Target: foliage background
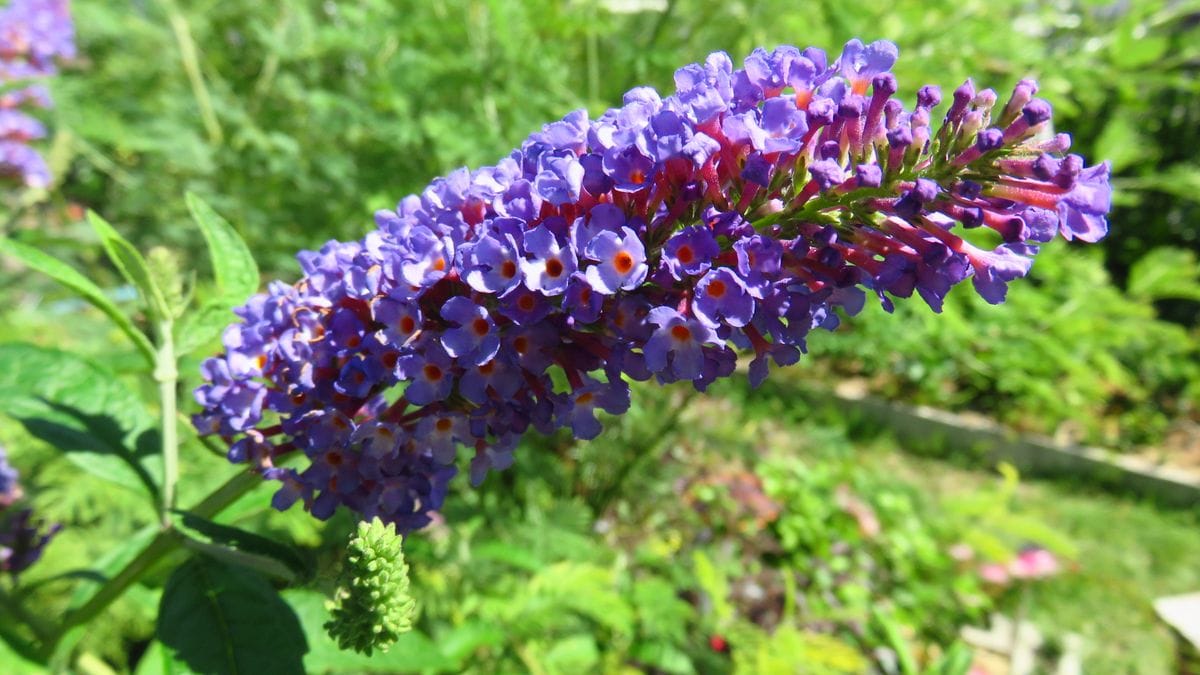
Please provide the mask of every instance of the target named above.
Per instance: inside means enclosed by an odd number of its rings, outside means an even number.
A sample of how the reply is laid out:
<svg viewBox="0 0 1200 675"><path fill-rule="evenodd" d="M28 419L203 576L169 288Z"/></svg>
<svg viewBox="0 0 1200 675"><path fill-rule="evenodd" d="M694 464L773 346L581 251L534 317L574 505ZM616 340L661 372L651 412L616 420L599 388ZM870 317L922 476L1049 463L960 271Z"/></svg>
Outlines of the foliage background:
<svg viewBox="0 0 1200 675"><path fill-rule="evenodd" d="M81 244L95 243L79 215L89 207L112 221L143 250L164 244L182 251L184 269L207 265L181 195L194 190L239 227L268 278L296 276L295 251L334 238L356 238L372 226L370 215L453 168L492 163L539 126L581 106L598 115L635 84L669 89L674 68L722 48L738 59L757 45L815 44L834 54L849 37L896 41L902 94L932 82L948 90L968 76L1005 94L1019 78L1034 76L1085 158L1113 160L1117 196L1111 235L1097 251L1057 245L1036 263L1031 284L1015 285L1006 307L986 307L968 292L954 292L942 317L913 302L888 317L873 306L835 335L813 336L811 357L791 375L826 382L854 377L882 395L990 414L1014 426L1127 449L1155 446L1200 422L1200 282L1197 277L1200 114L1200 3L1174 0L991 2L986 0L790 1L345 0L73 0L81 56L53 83L56 184L10 225L21 239L67 257L108 288L120 286L115 271ZM682 661L720 670L732 664L704 642L713 632L741 636L744 655L780 649L746 627L749 604L697 614L697 601L754 578L778 606L788 606L779 567L825 556L833 541L848 540L886 574L851 567L796 591L826 603L793 622L808 631L843 609L861 622L863 603L877 596L923 610L904 617L922 639L944 640L961 617L927 599L974 583L941 552L967 524L920 474L951 470L918 468L905 478L858 468L863 447L888 441L849 439L838 420L783 430L750 421L788 408L787 395L747 395L738 385L723 388L705 410L727 416L725 425L685 424L689 433L669 435L648 424L683 402L643 391L644 405L592 447L536 438L522 450L523 463L497 484L451 496L463 506L447 515L452 525L413 542L415 583L427 606L417 644L393 659L424 653L437 668L547 665L546 672L633 662L684 673ZM1200 580L1182 568L1196 554L1195 519L1125 502L1099 502L1041 486L1032 490L1038 515L1084 539L1082 557L1101 561L1051 598L1041 618L1085 632L1099 651L1088 666L1097 672L1166 668L1167 636L1148 618L1148 594L1188 590ZM46 561L45 579L99 557L153 519L126 492L87 478L13 425L0 425L0 440L17 449L40 509L69 525ZM100 322L47 283L0 263L0 336L94 355L132 384L135 356ZM118 668L148 667L154 611L167 571L158 570L80 643ZM725 483L689 493L675 487L698 476L784 476L795 459L819 468L772 494L794 517L765 526L730 502ZM342 519L318 528L302 514L268 514L261 490L227 518L298 544L328 569L348 527ZM888 498L871 503L891 520L886 542L862 542L848 520L822 530L829 514L792 503L785 492L831 497L843 481ZM183 489L198 497L228 468L192 441ZM1096 521L1122 522L1125 556L1104 557ZM1140 623L1105 633L1096 617L1125 603L1136 605ZM310 631L308 667L319 670L345 664ZM301 618L323 611L312 589L286 592ZM934 549L915 571L887 567L914 546ZM51 612L66 600L58 580L38 591ZM776 551L788 527L814 531ZM574 605L564 589L591 589L586 606ZM521 632L496 634L519 616L531 621ZM542 591L512 599L512 591L532 585ZM928 619L936 606L949 626Z"/></svg>

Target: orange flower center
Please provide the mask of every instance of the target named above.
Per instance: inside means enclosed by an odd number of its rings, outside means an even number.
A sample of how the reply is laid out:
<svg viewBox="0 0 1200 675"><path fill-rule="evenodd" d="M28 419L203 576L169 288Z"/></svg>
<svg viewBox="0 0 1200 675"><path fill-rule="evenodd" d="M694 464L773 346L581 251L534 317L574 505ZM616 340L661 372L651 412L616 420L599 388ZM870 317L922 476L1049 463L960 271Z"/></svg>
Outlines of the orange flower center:
<svg viewBox="0 0 1200 675"><path fill-rule="evenodd" d="M619 251L613 258L613 266L622 275L627 274L633 269L634 261L632 255L625 251Z"/></svg>

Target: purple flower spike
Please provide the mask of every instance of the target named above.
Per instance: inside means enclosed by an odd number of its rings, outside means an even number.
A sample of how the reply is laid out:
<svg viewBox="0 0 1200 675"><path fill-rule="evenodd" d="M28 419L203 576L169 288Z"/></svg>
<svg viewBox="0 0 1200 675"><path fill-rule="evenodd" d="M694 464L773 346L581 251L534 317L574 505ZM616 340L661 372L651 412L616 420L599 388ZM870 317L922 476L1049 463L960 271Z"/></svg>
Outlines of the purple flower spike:
<svg viewBox="0 0 1200 675"><path fill-rule="evenodd" d="M13 180L28 188L48 188L52 182L49 168L38 151L29 145L29 141L43 138L48 134L41 122L19 108L49 108L51 102L45 86L29 82L56 75L56 61L75 57L74 26L66 0L13 0L0 10L0 179Z"/></svg>
<svg viewBox="0 0 1200 675"><path fill-rule="evenodd" d="M963 84L939 129L930 121L941 96L935 87L921 87L913 110L895 96L894 45L852 40L832 68L817 48L756 50L739 71L723 52L677 70L673 96L638 86L596 120L579 110L540 129L494 167L457 170L376 215L377 229L358 242L334 242L298 256L304 277L294 285L275 282L237 311L240 322L223 333L224 354L204 361L195 424L201 432L226 437L231 461L244 462L282 485L272 503L281 509L298 502L320 519L342 506L409 531L427 525L441 505L460 453L474 485L511 464L522 434L568 428L582 440L602 433L596 410L618 415L629 406L628 380L689 381L699 392L736 370L734 346L754 350L748 376L758 385L770 369L797 361L813 328L831 329L864 309L867 290L890 312L896 299L919 296L937 313L950 289L970 277L986 301L1000 302L1010 282L1026 274L1038 244L1056 235L1093 242L1106 232L1111 193L1108 164L1086 168L1065 134L1041 141L1033 136L1052 112L1024 82L998 117L994 91ZM963 228L995 229L1005 244L989 252L960 238ZM0 139L0 166L13 174L35 170L2 150L17 141ZM0 126L12 140L38 132L16 116ZM294 449L309 461L302 470L277 468L273 461ZM0 96L1 110L21 95Z"/></svg>
<svg viewBox="0 0 1200 675"><path fill-rule="evenodd" d="M589 244L586 251L586 257L599 263L586 268L586 279L595 291L608 295L614 294L619 290L632 290L643 282L647 273L644 246L634 231L624 226L619 234L609 231L600 233Z"/></svg>

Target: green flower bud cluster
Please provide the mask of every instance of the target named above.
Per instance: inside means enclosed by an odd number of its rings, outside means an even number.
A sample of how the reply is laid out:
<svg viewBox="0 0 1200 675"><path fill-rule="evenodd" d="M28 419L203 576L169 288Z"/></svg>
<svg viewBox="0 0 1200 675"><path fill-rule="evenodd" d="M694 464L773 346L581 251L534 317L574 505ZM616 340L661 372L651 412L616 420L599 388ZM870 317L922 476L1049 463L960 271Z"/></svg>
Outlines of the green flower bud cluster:
<svg viewBox="0 0 1200 675"><path fill-rule="evenodd" d="M394 524L385 524L375 517L369 523L361 522L349 542L346 561L332 611L333 619L325 624L326 630L342 649L351 649L369 655L376 649L386 651L402 634L411 630L415 611L415 601L409 594L408 567L402 553L402 537L396 533Z"/></svg>

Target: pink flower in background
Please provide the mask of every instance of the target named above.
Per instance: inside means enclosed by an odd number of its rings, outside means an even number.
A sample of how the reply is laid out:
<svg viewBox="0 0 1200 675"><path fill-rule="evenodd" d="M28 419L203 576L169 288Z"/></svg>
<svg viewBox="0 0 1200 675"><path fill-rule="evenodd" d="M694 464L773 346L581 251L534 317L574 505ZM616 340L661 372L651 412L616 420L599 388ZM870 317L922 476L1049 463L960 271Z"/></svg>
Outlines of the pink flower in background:
<svg viewBox="0 0 1200 675"><path fill-rule="evenodd" d="M997 563L985 563L979 567L979 573L981 580L988 584L999 586L1005 585L1010 581L1009 572L1005 565Z"/></svg>
<svg viewBox="0 0 1200 675"><path fill-rule="evenodd" d="M1013 578L1031 580L1047 578L1056 574L1060 571L1061 567L1057 558L1048 550L1038 547L1030 547L1021 551L1014 560L1009 563L1009 572Z"/></svg>

